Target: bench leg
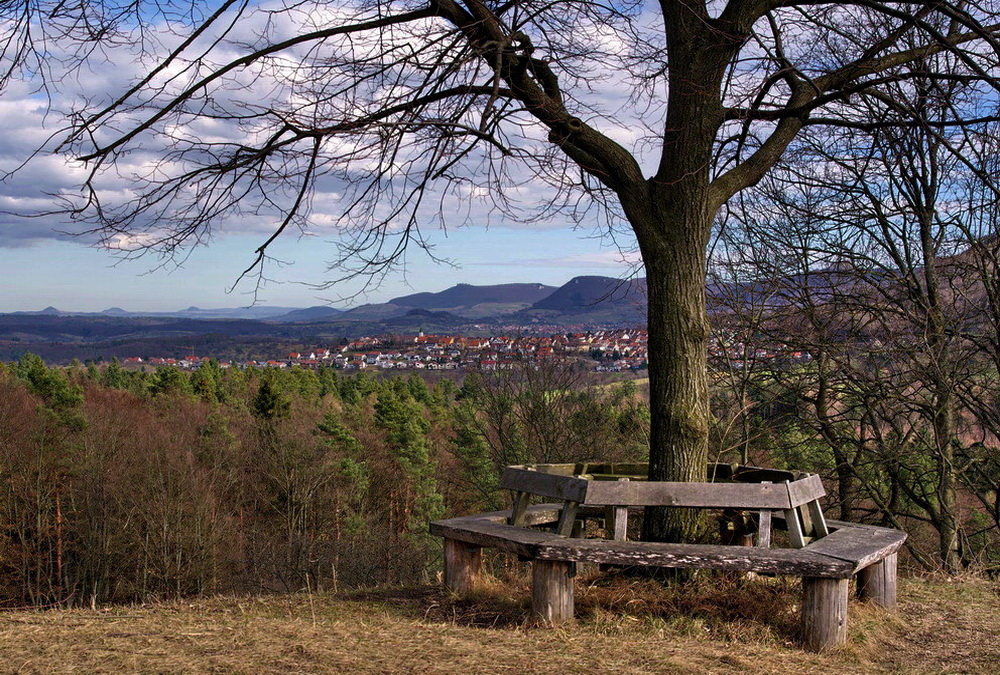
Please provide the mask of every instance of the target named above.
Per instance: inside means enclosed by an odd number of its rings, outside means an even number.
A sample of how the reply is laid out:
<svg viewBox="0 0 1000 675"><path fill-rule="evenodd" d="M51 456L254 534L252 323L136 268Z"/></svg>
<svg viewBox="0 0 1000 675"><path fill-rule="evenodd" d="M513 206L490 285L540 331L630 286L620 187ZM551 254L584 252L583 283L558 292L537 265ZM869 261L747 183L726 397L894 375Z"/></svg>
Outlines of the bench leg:
<svg viewBox="0 0 1000 675"><path fill-rule="evenodd" d="M894 609L896 605L896 597L897 585L896 581L897 565L897 554L893 553L882 560L863 569L857 574L857 594L859 599L870 602L887 609Z"/></svg>
<svg viewBox="0 0 1000 675"><path fill-rule="evenodd" d="M816 652L847 643L847 608L849 580L811 577L803 577L802 626L802 637L804 649Z"/></svg>
<svg viewBox="0 0 1000 675"><path fill-rule="evenodd" d="M455 593L462 594L466 593L472 589L475 579L479 572L481 563L481 548L455 539L444 538L444 582L447 589Z"/></svg>
<svg viewBox="0 0 1000 675"><path fill-rule="evenodd" d="M572 562L534 560L532 566L533 583L532 588L532 603L534 613L548 623L557 624L572 620L574 616L574 586L572 576Z"/></svg>

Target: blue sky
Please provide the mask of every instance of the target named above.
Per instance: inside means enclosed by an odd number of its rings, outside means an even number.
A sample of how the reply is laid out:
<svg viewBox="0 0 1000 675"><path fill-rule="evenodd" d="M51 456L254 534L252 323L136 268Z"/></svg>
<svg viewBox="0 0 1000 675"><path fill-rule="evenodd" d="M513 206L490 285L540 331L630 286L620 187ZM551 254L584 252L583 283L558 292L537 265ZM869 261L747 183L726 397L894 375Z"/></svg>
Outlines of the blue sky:
<svg viewBox="0 0 1000 675"><path fill-rule="evenodd" d="M456 262L456 267L436 263L416 247L408 254L404 265L361 296L362 282L348 283L321 291L309 286L337 277L326 265L338 252L328 238L337 235L343 205L350 202L352 180L318 182L308 217L308 235L301 237L293 226L267 252L289 265L269 265L264 271L269 280L255 295L253 279L233 286L281 217L277 207L263 214L248 207L239 218L213 223L211 241L185 252L182 265L162 264L152 255L136 260L118 260L113 252L89 246L87 239L67 236L59 230L78 231L86 225L61 222L58 216L24 217L3 214L37 215L53 209L53 195L73 195L88 174L84 164L52 151L62 121L58 112L116 97L131 79L147 73L129 42L105 49L104 57L69 75L52 73L53 88L42 92L35 81L9 81L0 96L0 119L5 120L0 146L0 312L42 309L50 305L66 311L100 311L114 306L131 311L168 311L193 306L208 308L245 306L251 303L298 307L328 303L340 307L384 300L418 291L440 291L457 283L484 284L518 282L560 285L579 275L630 276L637 256L623 256L612 242L592 235L608 225L607 217L598 222L585 211L576 230L569 215L540 217L529 209L557 202L552 183L570 184L579 180L554 163L545 180L514 161L503 172L506 195L516 215L497 213L496 202L485 195L497 184L491 171L475 187L464 184L427 199L438 202L450 229L435 230L436 214L420 214L421 233L431 241L436 256ZM172 159L156 165L166 148L189 132L211 140L243 139L235 126L200 119L193 127L164 125L167 136L143 137L135 152L122 155L114 171L99 174L95 183L104 208L134 199L138 176L172 174ZM591 122L629 148L640 148L644 125L617 113L631 92L615 71L592 73L584 88ZM509 137L541 158L549 144L545 130L516 127ZM133 247L156 235L155 227L144 232L141 221L135 231L107 236L112 246ZM266 77L234 89L251 103L271 91ZM251 14L236 24L234 38L255 33ZM612 33L592 38L605 49L615 52L618 37ZM126 129L135 121L127 115L108 124ZM155 34L167 44L178 37L165 30ZM634 249L634 239L622 234L620 244ZM336 153L349 146L335 139L330 148ZM535 223L531 226L516 224L518 217ZM372 170L362 161L357 171ZM577 212L573 197L567 210ZM387 205L376 201L373 212ZM58 53L60 42L48 45ZM225 44L219 58L227 60Z"/></svg>
<svg viewBox="0 0 1000 675"><path fill-rule="evenodd" d="M253 284L245 282L229 292L259 241L253 237L237 235L217 238L206 246L195 249L183 266L158 269L154 258L119 261L108 251L89 247L78 241L62 239L39 239L25 246L0 248L0 279L4 291L0 299L0 312L39 310L51 305L65 311L100 311L114 306L131 311L168 311L194 306L209 308L245 306L253 302ZM483 284L521 282L535 282L558 286L578 275L626 276L631 272L618 250L567 225L563 228L468 227L432 234L436 255L454 260L458 268L432 262L423 252L415 251L408 259L407 269L393 273L382 285L353 300L353 304L377 302L418 291L439 291L458 283ZM330 278L325 262L335 254L333 245L311 238L288 237L273 252L290 265L279 268L272 265L267 272L276 279L261 290L256 302L267 305L301 307L330 303L341 308L351 304L341 300L359 291L361 283L345 284L322 292L306 285Z"/></svg>

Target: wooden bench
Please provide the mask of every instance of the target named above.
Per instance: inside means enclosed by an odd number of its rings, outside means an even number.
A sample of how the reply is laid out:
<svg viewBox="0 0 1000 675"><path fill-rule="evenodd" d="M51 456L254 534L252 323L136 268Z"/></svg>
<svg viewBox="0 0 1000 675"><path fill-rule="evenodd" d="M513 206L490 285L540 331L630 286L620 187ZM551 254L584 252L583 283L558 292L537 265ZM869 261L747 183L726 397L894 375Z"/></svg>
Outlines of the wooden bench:
<svg viewBox="0 0 1000 675"><path fill-rule="evenodd" d="M766 489L739 493L739 485L728 484L712 498L705 495L713 490L691 491L690 486L705 484L647 483L657 489L642 491L615 481L613 497L604 492L596 504L587 499L587 487L572 481L549 481L545 476L533 476L530 482L518 481L521 494L546 494L564 502L529 506L521 496L515 496L515 509L431 522L430 532L445 539L445 585L456 594L471 590L480 567L482 547L513 553L532 562L532 611L550 623L559 623L574 618L573 581L576 563L585 562L613 565L703 569L799 576L803 579L802 638L805 647L816 652L846 642L849 579L858 575L857 596L886 608L896 607L896 555L907 535L894 529L824 520L817 500L823 489L818 477L791 489L788 484L754 485ZM756 508L769 515L776 510L774 524L788 529L793 548L779 548L626 541L621 523L630 509L644 506L652 499L665 500L667 505L706 508ZM569 536L576 520L606 517L609 498L618 521L610 525L615 539L587 539Z"/></svg>

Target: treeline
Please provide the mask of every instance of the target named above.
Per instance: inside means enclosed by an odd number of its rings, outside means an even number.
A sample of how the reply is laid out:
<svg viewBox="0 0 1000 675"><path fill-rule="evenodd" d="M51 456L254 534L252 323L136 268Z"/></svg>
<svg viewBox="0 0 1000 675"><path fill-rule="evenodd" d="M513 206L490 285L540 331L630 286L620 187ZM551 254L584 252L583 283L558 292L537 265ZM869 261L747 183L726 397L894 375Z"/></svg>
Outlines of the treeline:
<svg viewBox="0 0 1000 675"><path fill-rule="evenodd" d="M583 372L543 366L466 379L462 387L445 378L430 386L421 377L342 376L332 369L226 370L211 361L191 374L168 366L148 373L124 369L116 361L104 367L51 368L29 353L13 364L0 365L0 603L7 606L120 602L199 593L280 591L422 580L439 568L439 544L427 535L427 521L444 515L504 507L506 498L496 488L500 470L505 464L535 461L577 461L588 458L639 459L645 457L648 410L628 384L599 389L582 386Z"/></svg>
<svg viewBox="0 0 1000 675"><path fill-rule="evenodd" d="M102 367L51 368L30 353L11 365L0 364L0 606L40 606L124 602L203 593L284 591L423 581L440 569L440 543L426 534L431 518L509 507L508 496L497 488L502 466L524 462L637 461L648 456L649 410L631 383L593 387L585 371L552 364L467 376L461 386L446 378L429 385L420 376L345 375L332 369L223 369L211 361L191 373L167 366L150 372L123 369L116 361ZM996 568L1000 545L1000 461L995 450L998 371L979 358L967 357L950 427L943 426L936 392L898 344L886 341L877 352L865 334L819 341L798 307L795 332L784 313L769 313L741 343L747 358L720 363L714 381L713 460L817 471L825 478L828 515L907 529L910 560L929 569ZM810 352L812 360L775 367L774 360L752 356L779 337L785 343ZM825 301L810 317L830 322L833 308ZM746 325L746 317L733 314L733 328ZM947 430L951 444L942 450L941 437Z"/></svg>

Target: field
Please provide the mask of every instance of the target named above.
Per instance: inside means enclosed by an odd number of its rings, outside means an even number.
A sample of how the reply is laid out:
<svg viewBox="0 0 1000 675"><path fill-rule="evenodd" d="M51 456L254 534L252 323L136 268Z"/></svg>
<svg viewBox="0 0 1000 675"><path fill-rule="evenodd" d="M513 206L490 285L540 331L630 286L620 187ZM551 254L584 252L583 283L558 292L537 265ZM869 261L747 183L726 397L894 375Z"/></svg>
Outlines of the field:
<svg viewBox="0 0 1000 675"><path fill-rule="evenodd" d="M1000 583L982 580L902 579L899 614L893 615L851 602L849 646L823 655L804 653L795 646L796 583L770 579L751 583L728 579L701 580L683 594L666 591L652 582L619 579L610 582L582 575L577 584L578 621L559 630L536 626L527 617L527 591L522 582L492 583L466 601L450 597L435 586L344 593L211 598L89 610L12 611L0 615L0 670L14 672L439 672L490 673L494 672L615 673L670 672L715 673L744 671L784 673L959 672L1000 673Z"/></svg>

